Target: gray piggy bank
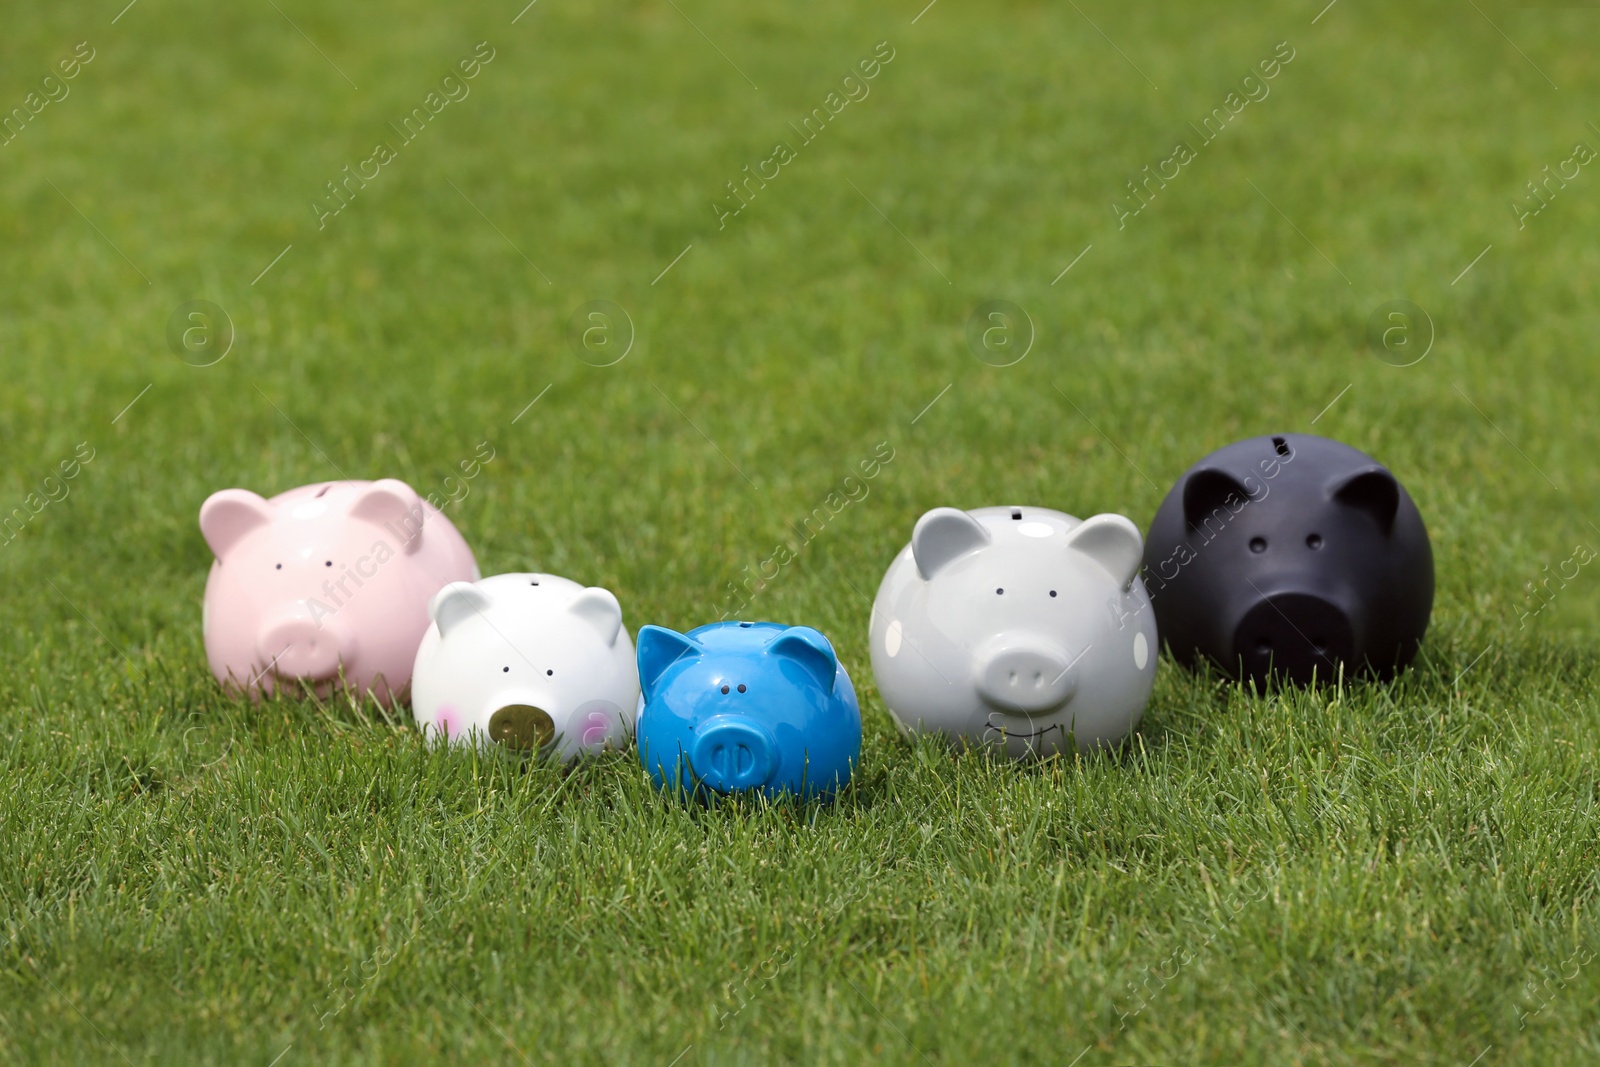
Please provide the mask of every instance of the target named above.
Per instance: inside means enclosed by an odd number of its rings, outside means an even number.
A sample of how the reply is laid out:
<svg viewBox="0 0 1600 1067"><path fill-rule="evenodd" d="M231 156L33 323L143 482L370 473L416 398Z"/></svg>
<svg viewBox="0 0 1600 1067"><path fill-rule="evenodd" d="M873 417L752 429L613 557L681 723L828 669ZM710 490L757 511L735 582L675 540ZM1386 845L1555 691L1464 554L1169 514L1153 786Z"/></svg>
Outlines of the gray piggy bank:
<svg viewBox="0 0 1600 1067"><path fill-rule="evenodd" d="M988 507L969 511L938 507L919 518L910 543L889 566L875 600L870 629L871 661L879 692L903 733L932 732L958 745L982 745L1020 759L1066 750L1069 736L1084 750L1112 745L1127 737L1139 722L1153 687L1158 647L1156 621L1139 573L1144 544L1137 527L1123 515L1103 514L1084 520L1057 511L1030 507Z"/></svg>

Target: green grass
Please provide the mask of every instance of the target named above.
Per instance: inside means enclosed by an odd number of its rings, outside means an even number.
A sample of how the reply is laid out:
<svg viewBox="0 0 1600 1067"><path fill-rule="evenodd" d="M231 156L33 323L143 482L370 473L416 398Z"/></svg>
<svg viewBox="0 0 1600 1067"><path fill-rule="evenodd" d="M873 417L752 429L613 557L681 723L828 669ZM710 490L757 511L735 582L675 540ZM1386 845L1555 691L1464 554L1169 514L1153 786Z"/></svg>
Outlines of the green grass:
<svg viewBox="0 0 1600 1067"><path fill-rule="evenodd" d="M84 38L96 57L0 154L0 516L86 441L95 458L0 551L6 624L0 632L0 1058L21 1062L895 1062L1573 1064L1600 1058L1596 869L1600 859L1599 573L1587 569L1525 626L1523 584L1596 544L1600 173L1588 166L1520 231L1509 204L1580 140L1600 147L1595 12L1495 4L1321 5L936 3L769 5L704 0L520 6L139 3L18 7L0 36L0 109L15 107ZM369 706L228 700L205 670L198 608L209 556L194 517L211 490L395 475L430 493L486 439L497 454L451 512L488 573L537 567L615 590L631 627L714 620L737 582L883 440L896 458L756 599L749 614L819 626L834 639L864 698L864 758L850 793L833 806L683 806L654 792L628 754L561 770L423 748L414 731ZM1393 683L1261 695L1163 663L1143 729L1121 756L1012 767L900 741L872 686L865 645L870 593L923 509L1020 502L1148 520L1168 485L1198 456L1243 435L1320 431L1372 452L1402 476L1431 526L1439 580L1433 625L1417 668ZM1286 39L1295 60L1123 230L1109 204ZM495 59L321 231L309 203L486 39ZM895 59L723 229L710 205L886 39ZM1026 307L1038 340L1015 367L980 363L963 338L973 307L994 298ZM1438 333L1426 360L1401 370L1374 357L1365 336L1374 309L1402 297L1425 307ZM199 298L226 308L238 339L216 366L189 367L166 344L172 309ZM569 317L597 298L624 306L637 334L625 360L599 369L573 355Z"/></svg>

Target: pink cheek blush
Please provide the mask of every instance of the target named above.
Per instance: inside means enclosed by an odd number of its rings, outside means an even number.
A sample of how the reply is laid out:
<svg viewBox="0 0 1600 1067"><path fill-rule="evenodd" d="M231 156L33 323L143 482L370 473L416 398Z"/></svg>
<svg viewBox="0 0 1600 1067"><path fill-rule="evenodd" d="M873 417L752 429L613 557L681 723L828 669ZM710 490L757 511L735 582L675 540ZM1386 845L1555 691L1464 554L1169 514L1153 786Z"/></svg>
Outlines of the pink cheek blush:
<svg viewBox="0 0 1600 1067"><path fill-rule="evenodd" d="M435 727L446 740L451 740L461 732L458 710L452 705L441 705L436 712L434 722Z"/></svg>

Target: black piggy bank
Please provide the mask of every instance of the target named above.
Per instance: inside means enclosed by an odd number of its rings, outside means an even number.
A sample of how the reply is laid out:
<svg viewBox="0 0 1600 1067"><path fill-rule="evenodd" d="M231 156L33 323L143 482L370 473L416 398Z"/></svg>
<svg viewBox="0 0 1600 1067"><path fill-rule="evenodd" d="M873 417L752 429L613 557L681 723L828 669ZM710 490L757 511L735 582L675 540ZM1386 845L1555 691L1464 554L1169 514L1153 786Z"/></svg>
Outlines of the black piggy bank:
<svg viewBox="0 0 1600 1067"><path fill-rule="evenodd" d="M1301 684L1338 677L1339 669L1388 677L1412 661L1428 625L1435 585L1429 538L1416 506L1392 474L1369 456L1345 444L1317 436L1288 434L1242 440L1211 454L1188 471L1169 492L1153 520L1145 545L1144 574L1161 637L1179 662L1192 667L1207 657L1231 675L1264 683L1269 677Z"/></svg>

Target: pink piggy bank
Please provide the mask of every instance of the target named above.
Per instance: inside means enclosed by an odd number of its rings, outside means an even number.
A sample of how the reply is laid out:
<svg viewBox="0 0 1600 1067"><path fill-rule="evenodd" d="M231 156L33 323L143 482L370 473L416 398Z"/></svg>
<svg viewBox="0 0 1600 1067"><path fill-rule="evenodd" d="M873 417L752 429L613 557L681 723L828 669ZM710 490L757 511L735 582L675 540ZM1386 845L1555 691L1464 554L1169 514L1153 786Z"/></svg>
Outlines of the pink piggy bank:
<svg viewBox="0 0 1600 1067"><path fill-rule="evenodd" d="M200 509L199 526L216 559L206 583L203 613L204 640L211 671L226 688L252 693L271 693L279 685L328 697L337 683L387 704L406 699L417 648L430 623L428 603L449 582L477 580L479 573L472 551L450 521L406 484L395 479L319 483L290 490L268 500L242 488L213 493Z"/></svg>

